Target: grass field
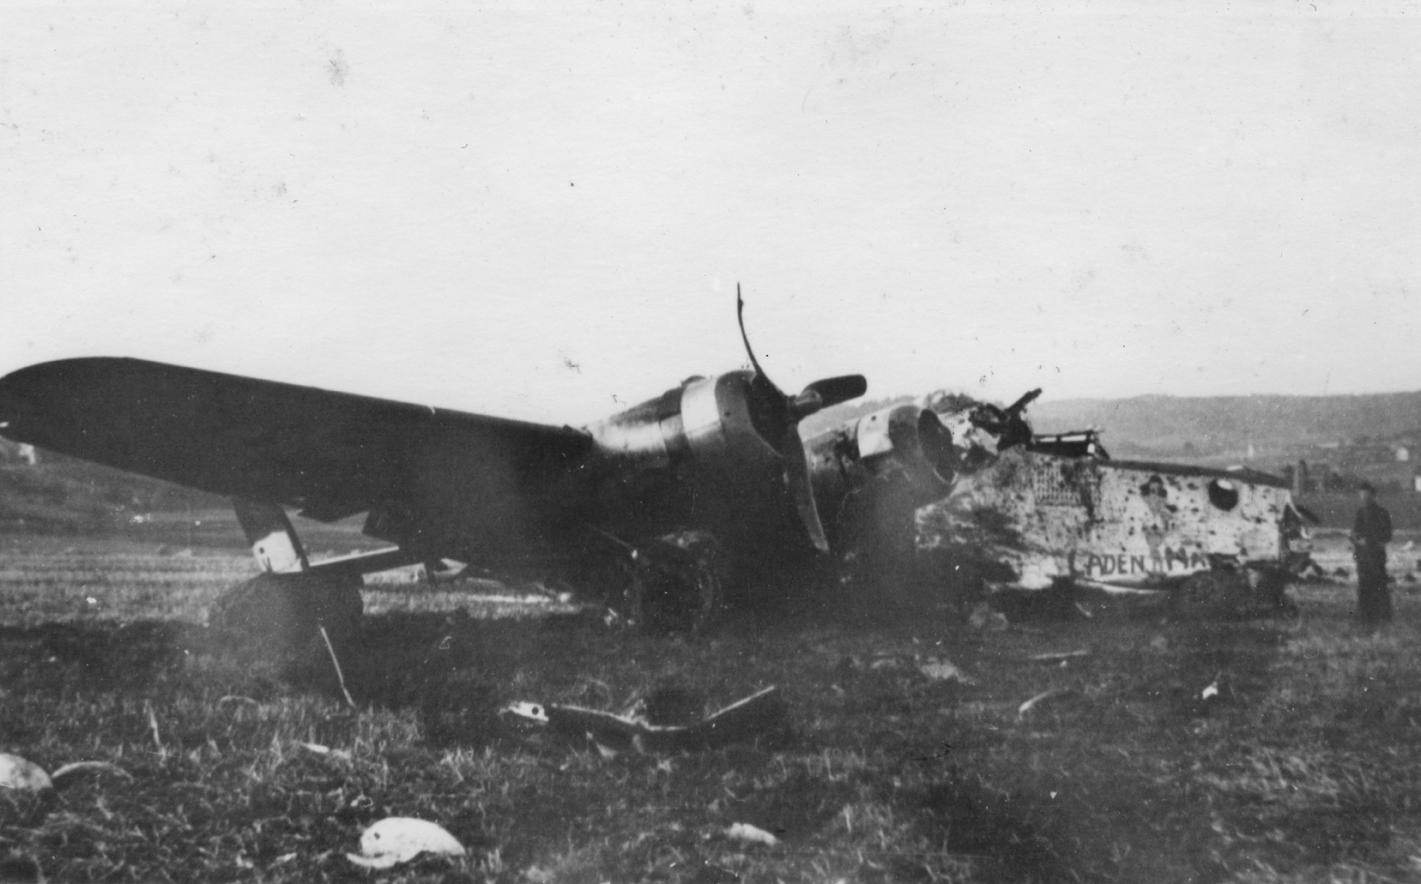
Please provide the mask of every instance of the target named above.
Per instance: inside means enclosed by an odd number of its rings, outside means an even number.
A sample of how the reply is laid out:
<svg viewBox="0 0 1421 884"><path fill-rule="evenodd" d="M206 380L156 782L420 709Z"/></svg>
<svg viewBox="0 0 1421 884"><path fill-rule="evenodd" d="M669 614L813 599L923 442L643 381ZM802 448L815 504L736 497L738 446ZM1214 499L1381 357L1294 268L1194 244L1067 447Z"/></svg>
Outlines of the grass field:
<svg viewBox="0 0 1421 884"><path fill-rule="evenodd" d="M638 636L583 618L453 590L419 596L390 583L369 590L363 637L341 661L358 708L348 708L328 667L312 664L286 672L215 650L203 626L203 610L221 590L252 573L246 554L134 541L0 537L0 747L51 768L80 759L110 760L134 776L81 779L38 826L0 826L0 878L40 869L49 881L489 880L510 882L921 881L1406 881L1421 878L1421 601L1411 584L1397 587L1398 624L1374 636L1350 624L1351 587L1325 583L1294 589L1301 615L1281 621L1190 623L1108 612L1088 622L973 631L932 613L870 619L823 612L733 617L711 636L694 640ZM717 705L777 684L789 704L789 730L750 744L693 754L605 758L589 746L515 730L495 713L514 699L618 708L668 683L693 688ZM438 821L470 850L462 860L430 858L374 875L347 862L365 825L394 814ZM731 840L725 831L739 821L779 834L774 847ZM931 680L919 666L941 658L955 662L971 681ZM1038 662L1035 655L1075 651L1087 654ZM1023 701L1054 691L1023 714Z"/></svg>

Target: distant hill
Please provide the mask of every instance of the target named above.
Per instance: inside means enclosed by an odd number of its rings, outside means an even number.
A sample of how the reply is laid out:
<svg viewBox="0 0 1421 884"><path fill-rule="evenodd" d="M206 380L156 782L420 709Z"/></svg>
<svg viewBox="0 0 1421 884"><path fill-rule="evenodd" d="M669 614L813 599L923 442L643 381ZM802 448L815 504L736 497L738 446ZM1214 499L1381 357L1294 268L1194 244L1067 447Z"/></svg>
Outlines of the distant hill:
<svg viewBox="0 0 1421 884"><path fill-rule="evenodd" d="M1054 433L1089 428L1102 430L1104 447L1117 458L1173 461L1220 467L1242 464L1288 478L1298 461L1306 461L1316 488L1350 489L1365 478L1384 490L1411 489L1421 462L1421 391L1402 393L1305 397L1268 395L1194 398L1151 395L1118 400L1086 399L1036 401L1026 412L1037 433ZM801 425L805 439L878 409L913 401L913 397L900 396L846 403L812 416ZM1409 460L1399 456L1402 448L1409 450Z"/></svg>
<svg viewBox="0 0 1421 884"><path fill-rule="evenodd" d="M1258 452L1289 450L1309 446L1326 446L1421 434L1421 391L1402 393L1310 397L1266 395L1231 397L1189 398L1153 395L1117 400L1082 399L1035 402L1027 414L1038 432L1057 432L1094 426L1105 431L1104 442L1113 454L1150 453L1188 456L1244 452L1252 444Z"/></svg>
<svg viewBox="0 0 1421 884"><path fill-rule="evenodd" d="M26 530L57 533L98 533L125 522L134 514L230 508L229 503L222 497L45 451L39 451L37 464L32 466L15 458L0 461L0 530Z"/></svg>

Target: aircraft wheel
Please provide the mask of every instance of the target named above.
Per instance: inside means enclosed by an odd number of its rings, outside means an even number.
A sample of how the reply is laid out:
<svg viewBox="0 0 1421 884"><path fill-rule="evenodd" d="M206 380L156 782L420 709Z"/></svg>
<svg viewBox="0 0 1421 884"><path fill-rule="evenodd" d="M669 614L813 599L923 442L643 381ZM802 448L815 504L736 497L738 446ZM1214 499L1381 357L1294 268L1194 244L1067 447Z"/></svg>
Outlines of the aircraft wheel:
<svg viewBox="0 0 1421 884"><path fill-rule="evenodd" d="M723 601L723 596L721 584L712 564L707 562L697 562L692 608L689 614L689 630L692 634L699 635L708 629L714 622Z"/></svg>
<svg viewBox="0 0 1421 884"><path fill-rule="evenodd" d="M714 541L704 532L685 532L659 540L640 551L628 594L629 617L645 631L653 633L680 632L696 635L703 633L712 625L723 603L723 592L716 565Z"/></svg>

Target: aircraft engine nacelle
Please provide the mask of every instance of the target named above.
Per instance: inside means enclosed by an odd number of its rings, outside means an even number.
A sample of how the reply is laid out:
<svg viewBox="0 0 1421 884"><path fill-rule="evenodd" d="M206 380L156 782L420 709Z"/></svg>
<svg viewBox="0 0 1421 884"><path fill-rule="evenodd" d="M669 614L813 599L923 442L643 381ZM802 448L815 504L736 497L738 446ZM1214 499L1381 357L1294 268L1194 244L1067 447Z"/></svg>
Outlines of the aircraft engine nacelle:
<svg viewBox="0 0 1421 884"><path fill-rule="evenodd" d="M877 475L890 468L902 470L914 479L944 491L950 484L955 470L956 456L950 431L933 411L913 405L902 405L886 408L863 417L854 425L853 436L859 461Z"/></svg>
<svg viewBox="0 0 1421 884"><path fill-rule="evenodd" d="M786 395L760 370L690 378L678 388L588 428L598 447L592 474L604 482L597 496L604 506L597 524L620 524L623 530L635 530L638 519L646 523L694 522L724 533L752 535L766 540L790 526L822 553L829 549L815 501L809 465L798 427L801 420L823 408L862 395L867 382L856 374L813 381L799 395Z"/></svg>
<svg viewBox="0 0 1421 884"><path fill-rule="evenodd" d="M588 428L603 453L624 464L629 460L642 468L679 467L691 462L701 469L759 472L755 467L770 468L780 459L771 429L783 420L783 407L773 396L757 395L753 372L737 371L711 377L692 377L677 388Z"/></svg>
<svg viewBox="0 0 1421 884"><path fill-rule="evenodd" d="M950 489L958 463L951 432L933 411L910 404L886 407L862 417L856 421L815 437L809 442L811 470L816 496L822 506L840 508L847 496L856 492L875 479L905 478L917 489L924 503L942 496Z"/></svg>
<svg viewBox="0 0 1421 884"><path fill-rule="evenodd" d="M837 549L860 547L871 525L891 533L900 518L927 503L943 498L951 489L957 461L951 433L931 410L908 404L881 409L810 440L809 454L814 491Z"/></svg>

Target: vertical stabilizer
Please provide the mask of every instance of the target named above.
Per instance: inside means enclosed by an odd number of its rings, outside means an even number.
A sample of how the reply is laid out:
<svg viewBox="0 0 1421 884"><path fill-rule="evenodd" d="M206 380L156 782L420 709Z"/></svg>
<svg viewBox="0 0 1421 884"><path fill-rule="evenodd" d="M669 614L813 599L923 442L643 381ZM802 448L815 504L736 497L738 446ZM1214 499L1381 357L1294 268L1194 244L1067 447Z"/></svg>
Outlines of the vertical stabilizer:
<svg viewBox="0 0 1421 884"><path fill-rule="evenodd" d="M235 497L231 499L240 525L259 565L266 572L296 572L306 570L309 566L306 554L284 510L275 504L257 502Z"/></svg>

